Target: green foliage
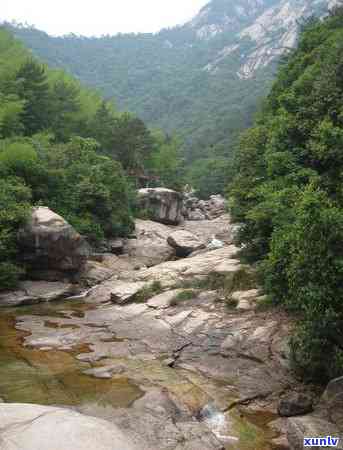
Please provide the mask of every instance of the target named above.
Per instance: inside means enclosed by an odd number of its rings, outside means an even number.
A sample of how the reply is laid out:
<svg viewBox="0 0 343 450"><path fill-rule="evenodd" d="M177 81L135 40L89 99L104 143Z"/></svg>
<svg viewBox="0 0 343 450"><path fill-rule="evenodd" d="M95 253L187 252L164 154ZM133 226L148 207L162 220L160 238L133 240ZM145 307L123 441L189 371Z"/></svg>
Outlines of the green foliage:
<svg viewBox="0 0 343 450"><path fill-rule="evenodd" d="M154 143L153 152L150 155L150 160L146 163L150 174L156 177L156 184L180 191L184 183L184 162L181 156L181 142L175 137L166 136L161 131L156 131L152 136Z"/></svg>
<svg viewBox="0 0 343 450"><path fill-rule="evenodd" d="M207 199L213 194L223 194L225 190L227 183L231 176L231 164L229 159L225 158L209 158L205 159L199 159L192 164L187 172L186 178L188 183L195 189L197 194L200 198Z"/></svg>
<svg viewBox="0 0 343 450"><path fill-rule="evenodd" d="M49 205L52 209L66 218L80 232L87 235L94 240L98 240L107 236L127 235L133 228L133 224L130 212L129 191L128 185L120 164L108 157L100 155L97 151L99 146L94 140L77 137L65 144L45 144L44 148L42 141L35 140L34 144L38 148L42 163L41 174L41 184L36 186L33 191L34 197L39 201Z"/></svg>
<svg viewBox="0 0 343 450"><path fill-rule="evenodd" d="M206 277L199 279L186 280L181 283L174 286L175 289L180 288L193 291L196 290L206 290L210 291L214 290L218 291L221 296L228 299L234 291L245 290L256 288L257 284L257 277L254 270L247 266L242 266L241 269L230 274L221 274L214 272L209 273Z"/></svg>
<svg viewBox="0 0 343 450"><path fill-rule="evenodd" d="M16 35L44 61L53 67L60 67L75 75L87 85L99 89L106 98L113 98L121 111L131 111L153 128L160 128L169 134L178 132L183 143L184 155L188 163L200 158L206 158L212 147L225 148L225 156L229 155L240 131L251 124L252 117L256 110L258 99L265 95L273 77L273 67L262 69L251 79L241 79L236 74L248 59L242 59L243 53L247 56L254 47L254 42L248 38L239 38L239 47L229 55L222 56L225 51L236 44L239 33L253 22L257 15L239 13L233 2L225 0L210 1L210 14L205 14L205 19L198 18L197 25L187 24L153 34L120 34L113 36L93 37L89 38L72 35L61 37L53 37L31 27L10 27ZM199 32L208 25L217 24L224 30L208 39L199 38ZM266 2L259 6L259 15L268 7ZM229 15L232 21L229 26L223 19Z"/></svg>
<svg viewBox="0 0 343 450"><path fill-rule="evenodd" d="M34 204L43 204L60 214L93 242L107 237L126 236L133 230L131 208L134 201L134 193L127 176L131 176L136 185L140 183L139 177L153 170L157 177L161 171L166 179L167 166L177 165L175 153L171 153L168 164L151 164L152 156L162 153L166 156L165 141L156 140L142 121L128 114L118 114L112 105L102 100L98 94L82 87L79 82L61 71L52 71L38 62L6 31L0 26L0 289L14 287L23 271L17 244L17 232ZM123 171L122 164L127 172Z"/></svg>
<svg viewBox="0 0 343 450"><path fill-rule="evenodd" d="M14 287L22 270L16 265L17 249L16 241L18 229L24 222L29 212L31 196L30 189L25 186L18 178L12 177L6 177L2 176L0 179L0 288L9 288Z"/></svg>
<svg viewBox="0 0 343 450"><path fill-rule="evenodd" d="M0 90L0 138L4 138L14 136L22 133L24 127L21 121L21 117L23 112L24 102L15 95L4 95Z"/></svg>
<svg viewBox="0 0 343 450"><path fill-rule="evenodd" d="M199 293L195 290L190 289L188 290L183 290L176 294L174 298L171 300L170 305L171 306L178 306L180 303L185 301L195 299L198 294Z"/></svg>
<svg viewBox="0 0 343 450"><path fill-rule="evenodd" d="M16 75L16 84L18 96L24 103L24 107L21 116L22 121L27 135L32 135L46 128L49 124L49 117L50 113L49 108L49 88L45 68L32 59L29 59L23 63Z"/></svg>
<svg viewBox="0 0 343 450"><path fill-rule="evenodd" d="M254 261L258 260L266 291L274 303L284 305L302 318L292 340L292 347L295 366L305 377L323 381L340 374L343 367L341 326L343 317L342 298L343 253L341 243L343 239L343 198L342 194L343 158L343 80L342 76L343 46L343 11L338 10L323 21L311 21L305 26L297 49L280 68L277 79L254 126L243 135L235 164L236 175L230 186L231 207L234 218L244 222L238 239L244 244L243 253Z"/></svg>
<svg viewBox="0 0 343 450"><path fill-rule="evenodd" d="M163 288L160 282L159 281L155 281L150 284L149 284L144 287L134 296L134 300L137 302L145 302L155 296L158 295L163 292Z"/></svg>

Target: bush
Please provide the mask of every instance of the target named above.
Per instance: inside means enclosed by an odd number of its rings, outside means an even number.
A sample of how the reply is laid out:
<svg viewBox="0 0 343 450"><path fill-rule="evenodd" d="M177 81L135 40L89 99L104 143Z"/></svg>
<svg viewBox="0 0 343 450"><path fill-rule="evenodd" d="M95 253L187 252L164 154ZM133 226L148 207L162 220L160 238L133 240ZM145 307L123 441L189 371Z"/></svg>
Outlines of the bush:
<svg viewBox="0 0 343 450"><path fill-rule="evenodd" d="M19 228L24 222L29 214L31 194L29 189L18 179L14 177L8 177L0 179L0 290L15 287L19 278L21 271L16 262L18 254L17 241L17 233Z"/></svg>
<svg viewBox="0 0 343 450"><path fill-rule="evenodd" d="M197 295L199 293L195 290L189 289L190 290L185 290L181 291L175 295L170 304L170 306L176 306L180 304L180 302L181 302L194 299Z"/></svg>
<svg viewBox="0 0 343 450"><path fill-rule="evenodd" d="M54 210L63 216L81 233L96 241L108 237L125 236L133 230L133 222L130 209L130 203L131 195L129 185L119 163L110 158L97 154L98 144L92 139L77 138L72 139L69 143L56 146L52 149L48 147L43 155L50 185L44 201Z"/></svg>

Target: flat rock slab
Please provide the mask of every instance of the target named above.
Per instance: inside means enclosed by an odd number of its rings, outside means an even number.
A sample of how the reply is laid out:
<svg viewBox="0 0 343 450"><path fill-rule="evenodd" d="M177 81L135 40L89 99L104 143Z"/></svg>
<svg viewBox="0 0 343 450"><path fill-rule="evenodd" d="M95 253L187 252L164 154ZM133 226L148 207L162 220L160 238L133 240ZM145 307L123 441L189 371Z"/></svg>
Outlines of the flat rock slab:
<svg viewBox="0 0 343 450"><path fill-rule="evenodd" d="M44 302L53 301L61 299L65 299L77 293L74 285L60 282L30 281L21 282L18 289L14 291L4 291L0 293L0 307L28 305Z"/></svg>
<svg viewBox="0 0 343 450"><path fill-rule="evenodd" d="M188 279L197 278L202 278L206 277L211 273L223 274L223 275L236 273L242 267L240 263L237 259L233 259L238 251L237 247L232 245L216 250L192 257L175 261L170 261L148 269L137 272L135 279L138 281L158 281L165 286L172 286Z"/></svg>
<svg viewBox="0 0 343 450"><path fill-rule="evenodd" d="M0 404L0 416L1 428L0 432L1 450L99 450L139 450L131 443L129 438L122 433L117 426L106 421L93 417L82 415L74 411L66 409L24 404Z"/></svg>

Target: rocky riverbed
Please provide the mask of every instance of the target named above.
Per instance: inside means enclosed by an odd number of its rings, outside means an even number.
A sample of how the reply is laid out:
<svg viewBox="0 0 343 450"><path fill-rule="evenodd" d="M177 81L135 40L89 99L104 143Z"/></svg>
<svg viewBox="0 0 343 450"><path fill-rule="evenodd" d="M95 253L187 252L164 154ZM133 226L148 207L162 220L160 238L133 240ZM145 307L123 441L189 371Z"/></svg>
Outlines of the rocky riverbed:
<svg viewBox="0 0 343 450"><path fill-rule="evenodd" d="M7 403L27 403L68 407L80 413L110 422L119 443L117 449L164 450L213 450L217 449L266 450L289 448L286 438L286 419L278 415L279 400L291 393L309 391L294 378L289 367L289 351L287 343L292 325L284 313L261 308L263 297L255 283L251 269L243 266L237 257L237 249L232 243L230 217L224 214L215 219L184 223L176 227L137 220L137 234L131 242L126 242L123 255L103 257L84 273L84 280L104 280L85 295L72 297L64 301L2 310L0 322L0 397ZM0 405L0 417L5 417L10 431L1 431L2 443L20 436L21 422L26 434L31 432L20 405L16 417L14 404L8 412L5 405ZM43 410L44 430L55 427L56 417L63 417L61 410ZM26 413L36 428L42 413L31 408ZM180 258L174 250L181 248L190 256ZM11 432L13 423L18 427L15 435ZM104 439L110 439L109 431L104 430ZM102 421L91 426L105 427ZM70 418L79 423L80 415ZM99 448L111 448L99 443ZM33 445L24 449L38 449ZM11 449L3 443L2 449Z"/></svg>

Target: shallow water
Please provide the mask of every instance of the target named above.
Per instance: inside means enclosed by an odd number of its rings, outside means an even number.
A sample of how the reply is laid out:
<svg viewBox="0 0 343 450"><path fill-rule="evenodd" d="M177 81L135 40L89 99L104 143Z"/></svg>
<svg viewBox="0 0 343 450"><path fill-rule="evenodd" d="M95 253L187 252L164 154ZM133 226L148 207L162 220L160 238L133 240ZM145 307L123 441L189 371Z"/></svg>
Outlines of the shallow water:
<svg viewBox="0 0 343 450"><path fill-rule="evenodd" d="M58 303L44 304L1 311L0 320L0 397L6 402L31 403L74 407L83 412L106 418L109 409L124 407L128 407L136 400L144 395L144 391L130 379L117 377L110 379L99 379L81 373L92 366L75 358L77 354L90 352L86 344L71 351L50 350L44 351L22 346L26 333L15 329L15 324L23 315L48 316L44 326L55 328L57 325L53 318L71 316L82 318L86 310L93 309L93 305L86 304L80 299ZM268 428L267 423L274 418L262 415L243 415L236 411L224 414L210 404L203 420L223 442L227 450L273 450L268 441L274 437ZM205 390L213 389L225 393L224 386L216 385L213 381L201 379L200 375L189 374L188 379L200 388L209 382ZM160 383L164 376L170 377L173 373L182 375L182 370L167 372L152 361L150 371L156 370ZM180 392L182 385L173 385L169 378L166 383L171 391ZM189 391L189 384L185 384L185 392ZM114 342L121 340L113 338Z"/></svg>
<svg viewBox="0 0 343 450"><path fill-rule="evenodd" d="M77 348L72 352L54 350L44 351L24 347L22 343L25 333L19 331L14 328L16 317L26 314L48 315L52 317L60 316L62 310L69 309L81 316L83 310L90 306L74 302L72 308L63 303L12 309L12 311L2 311L0 317L0 397L7 402L36 403L46 405L84 406L89 404L108 405L115 407L126 407L145 394L140 388L126 378L104 380L84 375L81 371L90 367L88 363L82 363L75 358L76 354L89 351L87 347L83 348Z"/></svg>

